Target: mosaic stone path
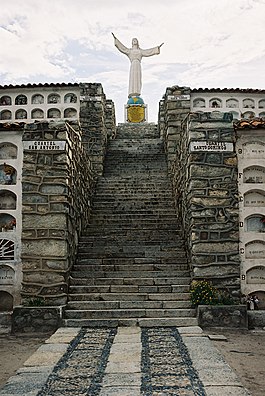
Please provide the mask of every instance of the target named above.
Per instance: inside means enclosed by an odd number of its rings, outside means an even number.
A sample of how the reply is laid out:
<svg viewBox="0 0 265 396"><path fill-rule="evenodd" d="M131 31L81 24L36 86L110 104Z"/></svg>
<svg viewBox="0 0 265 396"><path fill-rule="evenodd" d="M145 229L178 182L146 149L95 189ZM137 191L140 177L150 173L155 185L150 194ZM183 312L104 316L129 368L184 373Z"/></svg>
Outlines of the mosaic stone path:
<svg viewBox="0 0 265 396"><path fill-rule="evenodd" d="M112 344L117 331L116 329L92 329L82 329L59 362L50 376L45 386L42 391L38 393L38 396L58 396L67 395L75 396L90 395L96 396L100 393L102 379L106 368L107 362Z"/></svg>
<svg viewBox="0 0 265 396"><path fill-rule="evenodd" d="M198 326L186 327L163 327L141 328L137 326L112 328L60 328L25 362L23 367L0 389L0 396L131 396L221 396L225 395L238 396L250 396L249 392L244 388L236 374L224 360L220 353L213 345L209 339Z"/></svg>
<svg viewBox="0 0 265 396"><path fill-rule="evenodd" d="M102 390L102 383L114 338L117 330L99 329L82 329L66 353L59 362L50 376L45 386L38 396L49 396L70 395L74 396L89 395L93 396L117 394L120 388L124 395L133 389L137 395L137 388L124 384L123 388L119 387L110 387ZM144 396L176 395L191 396L195 395L206 396L203 387L193 367L187 351L176 328L152 328L150 329L143 329L141 338L142 346L141 363L139 360L139 373L142 368L142 381L140 394ZM128 358L126 363L126 354L124 358L123 369L119 368L121 378L127 365L131 366L133 362L128 356L129 350L127 354ZM131 336L128 333L127 346Z"/></svg>
<svg viewBox="0 0 265 396"><path fill-rule="evenodd" d="M188 352L176 328L153 328L142 330L142 379L141 394L147 396L177 395L188 396L193 396L195 395L202 396L206 395L202 384L193 368Z"/></svg>

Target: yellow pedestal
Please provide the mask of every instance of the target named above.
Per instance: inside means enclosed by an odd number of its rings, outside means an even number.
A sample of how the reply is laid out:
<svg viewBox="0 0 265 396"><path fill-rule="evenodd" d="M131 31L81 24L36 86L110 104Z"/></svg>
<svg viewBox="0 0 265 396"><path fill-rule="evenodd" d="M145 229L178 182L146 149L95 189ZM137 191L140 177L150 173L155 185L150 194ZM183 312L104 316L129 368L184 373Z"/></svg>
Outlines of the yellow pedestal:
<svg viewBox="0 0 265 396"><path fill-rule="evenodd" d="M146 120L146 106L144 105L128 105L126 106L127 114L127 120L128 122L137 123L145 122Z"/></svg>

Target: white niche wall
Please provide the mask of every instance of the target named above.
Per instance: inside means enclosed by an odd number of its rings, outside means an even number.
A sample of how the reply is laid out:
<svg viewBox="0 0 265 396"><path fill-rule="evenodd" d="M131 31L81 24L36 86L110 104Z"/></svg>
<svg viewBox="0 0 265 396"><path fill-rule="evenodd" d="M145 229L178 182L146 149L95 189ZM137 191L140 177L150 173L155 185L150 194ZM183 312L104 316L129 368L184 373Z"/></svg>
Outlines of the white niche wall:
<svg viewBox="0 0 265 396"><path fill-rule="evenodd" d="M261 300L261 307L265 308L265 142L264 131L260 130L244 130L238 132L238 138L236 146L238 157L238 184L239 192L240 246L241 268L241 289L243 294L257 294Z"/></svg>
<svg viewBox="0 0 265 396"><path fill-rule="evenodd" d="M23 154L22 143L22 132L9 130L0 132L0 295L2 303L0 306L0 311L10 310L11 306L19 305L21 300L20 293L22 276L21 259L22 203L22 186L21 182L22 172L22 158Z"/></svg>

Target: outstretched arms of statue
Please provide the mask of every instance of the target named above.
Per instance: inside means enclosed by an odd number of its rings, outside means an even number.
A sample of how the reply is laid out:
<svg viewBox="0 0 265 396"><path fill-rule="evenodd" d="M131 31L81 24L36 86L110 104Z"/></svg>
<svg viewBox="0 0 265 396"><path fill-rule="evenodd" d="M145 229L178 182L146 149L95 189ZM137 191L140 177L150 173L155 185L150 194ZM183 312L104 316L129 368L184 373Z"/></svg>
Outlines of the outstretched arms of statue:
<svg viewBox="0 0 265 396"><path fill-rule="evenodd" d="M114 43L116 47L117 47L119 51L127 55L129 54L129 48L128 48L121 43L114 34L115 33L111 32L114 39Z"/></svg>

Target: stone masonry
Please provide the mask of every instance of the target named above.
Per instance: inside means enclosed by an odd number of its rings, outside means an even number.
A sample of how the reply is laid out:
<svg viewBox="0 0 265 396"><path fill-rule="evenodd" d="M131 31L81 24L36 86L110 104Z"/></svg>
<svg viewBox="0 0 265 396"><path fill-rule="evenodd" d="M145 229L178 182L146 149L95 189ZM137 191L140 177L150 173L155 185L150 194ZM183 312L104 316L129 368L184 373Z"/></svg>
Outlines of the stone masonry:
<svg viewBox="0 0 265 396"><path fill-rule="evenodd" d="M23 136L24 146L28 141L53 143L57 145L59 140L65 142L65 149L59 150L39 150L25 149L22 180L23 204L22 216L23 220L22 245L22 268L23 272L22 293L24 301L37 297L44 298L50 305L63 305L67 299L68 279L70 269L75 257L78 239L81 230L88 221L90 213L90 204L95 182L90 160L81 142L81 132L78 123L44 123L31 124L26 127Z"/></svg>
<svg viewBox="0 0 265 396"><path fill-rule="evenodd" d="M188 108L189 96L186 88L174 88L168 89L160 108L162 119L160 131L164 136L167 153L169 170L171 174L175 196L175 201L181 215L191 268L194 279L209 279L217 286L225 289L235 296L239 296L240 282L240 260L238 252L239 239L237 169L237 159L234 147L235 139L235 134L232 123L232 116L228 113L190 113Z"/></svg>
<svg viewBox="0 0 265 396"><path fill-rule="evenodd" d="M111 100L107 100L101 84L83 83L80 86L80 121L82 128L82 142L84 147L88 154L92 164L93 171L98 175L102 175L103 169L103 164L106 151L108 136L114 136L116 131L114 105Z"/></svg>

